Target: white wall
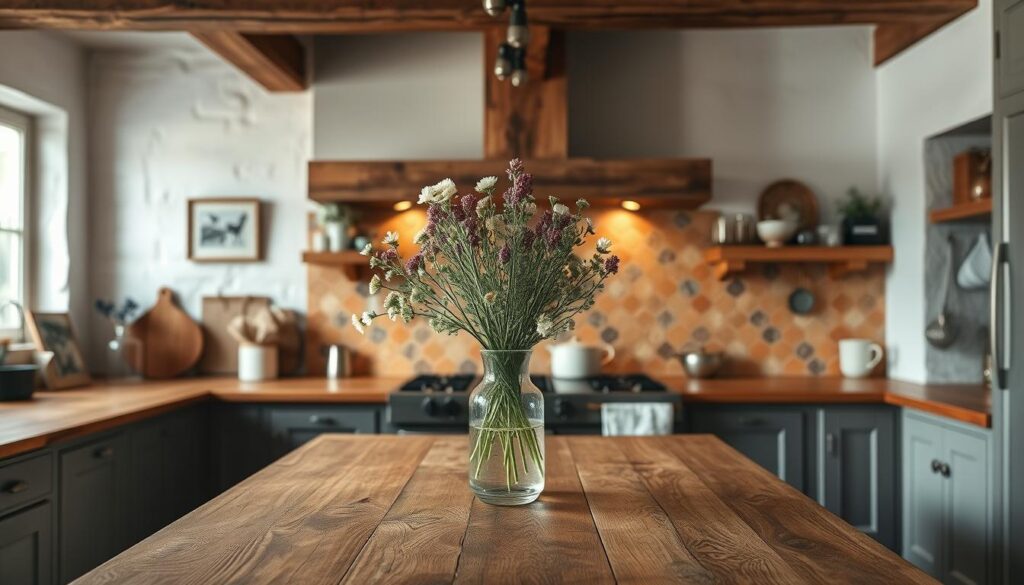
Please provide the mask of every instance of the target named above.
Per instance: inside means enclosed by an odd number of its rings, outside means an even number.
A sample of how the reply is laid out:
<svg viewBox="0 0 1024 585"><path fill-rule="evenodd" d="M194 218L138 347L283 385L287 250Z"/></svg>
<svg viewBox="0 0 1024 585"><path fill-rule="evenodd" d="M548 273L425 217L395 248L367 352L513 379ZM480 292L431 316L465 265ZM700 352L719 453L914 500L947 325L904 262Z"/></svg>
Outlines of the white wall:
<svg viewBox="0 0 1024 585"><path fill-rule="evenodd" d="M146 307L154 302L158 286L167 285L179 293L184 307L194 316L199 317L202 296L219 294L268 294L284 307L305 309L306 275L299 258L304 245L306 202L306 162L310 157L311 99L309 94L270 94L205 49L122 52L93 52L89 66L91 253L90 297L122 299L130 295ZM206 196L254 196L263 199L265 260L257 263L196 264L187 260L187 199ZM94 350L110 336L109 326L94 316Z"/></svg>
<svg viewBox="0 0 1024 585"><path fill-rule="evenodd" d="M833 213L829 200L843 195L852 184L869 190L875 185L875 77L871 63L870 29L865 27L738 30L594 32L572 32L569 37L570 105L570 152L576 156L619 157L691 156L712 158L714 175L712 208L752 212L759 193L773 180L790 177L805 181L822 200L823 216Z"/></svg>
<svg viewBox="0 0 1024 585"><path fill-rule="evenodd" d="M924 314L925 280L924 274L926 205L925 196L924 146L925 138L990 113L992 108L992 0L980 0L979 7L883 65L878 72L877 102L878 106L878 184L881 191L893 197L893 209L895 258L887 283L887 344L890 352L889 373L891 377L922 382L927 380L924 331L929 317Z"/></svg>
<svg viewBox="0 0 1024 585"><path fill-rule="evenodd" d="M32 305L38 310L70 311L80 335L87 334L90 302L88 291L88 228L86 192L86 135L85 54L77 45L55 34L35 31L3 31L0 35L0 85L5 87L0 94L0 102L34 116L38 138L35 161L39 172L35 177L36 200L32 204L32 226L35 231L33 251L37 267L33 282Z"/></svg>
<svg viewBox="0 0 1024 585"><path fill-rule="evenodd" d="M314 154L316 159L385 160L441 159L475 159L483 156L484 76L482 35L477 32L463 33L416 33L318 38L315 45L314 90Z"/></svg>

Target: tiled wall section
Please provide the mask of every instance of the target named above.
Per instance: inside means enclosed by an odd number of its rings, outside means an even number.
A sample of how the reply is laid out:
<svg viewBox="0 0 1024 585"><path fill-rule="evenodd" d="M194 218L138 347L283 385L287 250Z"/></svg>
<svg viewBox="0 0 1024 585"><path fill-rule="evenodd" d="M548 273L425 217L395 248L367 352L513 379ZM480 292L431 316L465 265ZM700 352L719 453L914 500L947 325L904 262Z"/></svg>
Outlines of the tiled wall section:
<svg viewBox="0 0 1024 585"><path fill-rule="evenodd" d="M603 340L615 346L618 355L607 369L618 372L642 371L652 375L679 375L683 370L672 354L691 342L723 347L730 357L721 376L815 375L838 375L837 339L862 336L881 343L884 339L884 268L875 266L868 272L833 281L822 266L774 265L757 266L735 279L719 282L701 258L715 214L711 212L654 212L637 214L616 210L593 213L599 234L609 236L624 264L590 312L578 319L577 335L584 341ZM374 307L378 299L367 299L366 282L352 283L334 268L309 266L309 347L316 348L326 343L341 343L356 350L356 373L401 376L423 371L445 372L480 370L479 352L469 336L446 337L433 333L425 322L393 323L379 320L361 337L348 323L351 314ZM796 287L809 288L819 300L814 315L793 316L786 301ZM414 209L390 220L380 229L399 229L406 240L420 228L423 215ZM533 371L548 371L548 353L539 347L532 361ZM310 351L310 371L322 371L320 352Z"/></svg>

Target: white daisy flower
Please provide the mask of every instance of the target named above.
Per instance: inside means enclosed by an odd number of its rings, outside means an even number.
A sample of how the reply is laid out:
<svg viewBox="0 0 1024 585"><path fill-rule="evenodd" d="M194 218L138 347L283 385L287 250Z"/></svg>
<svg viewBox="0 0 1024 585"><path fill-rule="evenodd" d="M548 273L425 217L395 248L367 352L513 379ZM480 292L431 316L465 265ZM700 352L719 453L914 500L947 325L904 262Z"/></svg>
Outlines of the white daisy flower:
<svg viewBox="0 0 1024 585"><path fill-rule="evenodd" d="M559 203L554 205L552 209L554 214L562 215L569 213L569 208L563 204Z"/></svg>
<svg viewBox="0 0 1024 585"><path fill-rule="evenodd" d="M457 188L455 184L449 177L434 185L425 187L421 191L419 199L419 204L428 203L426 204L441 203L447 201L456 194Z"/></svg>
<svg viewBox="0 0 1024 585"><path fill-rule="evenodd" d="M352 314L351 320L353 327L361 334L365 333L364 327L359 318L357 314Z"/></svg>
<svg viewBox="0 0 1024 585"><path fill-rule="evenodd" d="M372 251L373 248L371 243L367 243L362 249L359 253L364 256L369 256Z"/></svg>
<svg viewBox="0 0 1024 585"><path fill-rule="evenodd" d="M398 232L388 231L386 235L382 241L385 245L397 246L399 240L399 236Z"/></svg>
<svg viewBox="0 0 1024 585"><path fill-rule="evenodd" d="M372 324L372 320L375 316L375 314L368 312L364 312L361 317L361 321L363 325L368 327Z"/></svg>
<svg viewBox="0 0 1024 585"><path fill-rule="evenodd" d="M611 240L605 237L602 237L598 239L596 246L597 251L601 254L605 254L609 253L612 244Z"/></svg>
<svg viewBox="0 0 1024 585"><path fill-rule="evenodd" d="M546 337L552 332L554 324L550 317L543 313L538 319L537 322L536 330L541 336Z"/></svg>
<svg viewBox="0 0 1024 585"><path fill-rule="evenodd" d="M378 274L374 274L371 279L369 286L369 295L375 295L380 290L382 286L382 282Z"/></svg>
<svg viewBox="0 0 1024 585"><path fill-rule="evenodd" d="M494 176L489 176L480 179L475 186L475 190L480 193L485 193L489 194L490 192L495 186L498 180L498 178Z"/></svg>

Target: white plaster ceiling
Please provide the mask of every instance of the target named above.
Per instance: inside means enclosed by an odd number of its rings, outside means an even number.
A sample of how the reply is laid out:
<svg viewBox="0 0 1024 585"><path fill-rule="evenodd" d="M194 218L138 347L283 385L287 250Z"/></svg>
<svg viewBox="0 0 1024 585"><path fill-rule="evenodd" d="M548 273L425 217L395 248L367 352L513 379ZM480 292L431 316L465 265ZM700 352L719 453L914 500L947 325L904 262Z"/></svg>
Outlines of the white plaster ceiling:
<svg viewBox="0 0 1024 585"><path fill-rule="evenodd" d="M190 34L183 32L153 32L131 31L76 31L61 31L57 33L88 49L101 50L145 50L195 48L202 46Z"/></svg>

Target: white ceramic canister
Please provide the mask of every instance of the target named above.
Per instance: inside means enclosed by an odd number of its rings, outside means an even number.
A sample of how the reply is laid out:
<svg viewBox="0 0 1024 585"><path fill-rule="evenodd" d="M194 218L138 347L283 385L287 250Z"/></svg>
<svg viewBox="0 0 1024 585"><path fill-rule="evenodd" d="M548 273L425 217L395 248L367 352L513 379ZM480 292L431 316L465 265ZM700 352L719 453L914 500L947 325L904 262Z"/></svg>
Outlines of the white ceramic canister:
<svg viewBox="0 0 1024 585"><path fill-rule="evenodd" d="M278 377L278 350L277 345L240 344L238 350L238 378L242 381L251 382L275 379Z"/></svg>

